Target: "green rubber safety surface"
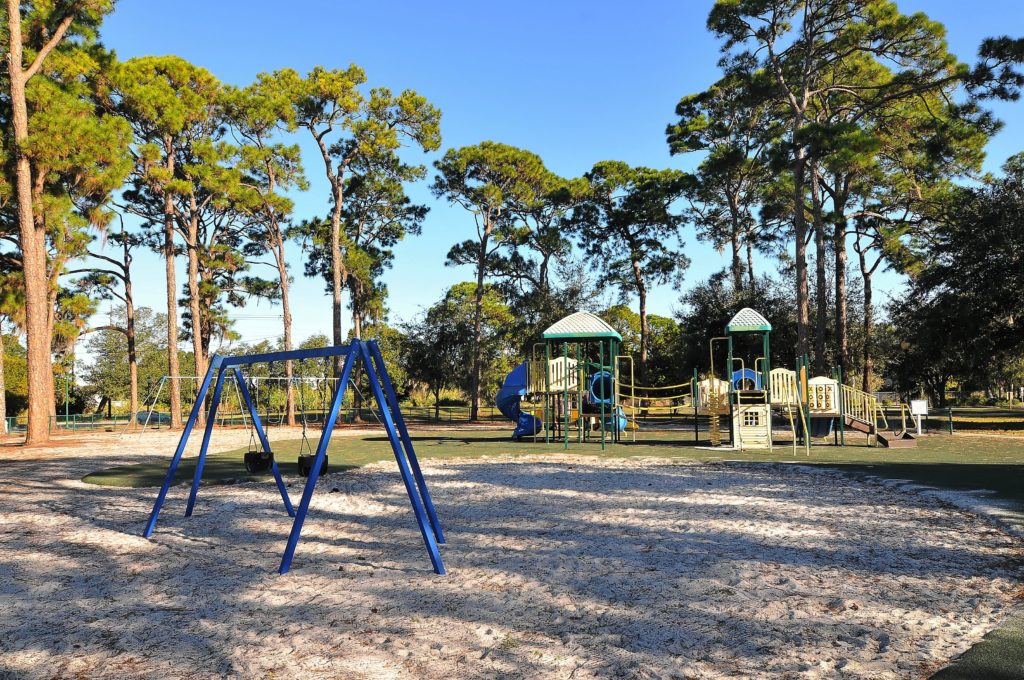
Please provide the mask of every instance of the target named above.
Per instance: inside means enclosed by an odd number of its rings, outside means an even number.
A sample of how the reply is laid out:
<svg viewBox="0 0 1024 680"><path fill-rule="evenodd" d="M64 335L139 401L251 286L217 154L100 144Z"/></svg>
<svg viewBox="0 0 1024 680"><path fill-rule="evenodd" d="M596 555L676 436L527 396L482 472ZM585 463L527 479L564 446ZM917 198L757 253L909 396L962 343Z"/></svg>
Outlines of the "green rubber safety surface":
<svg viewBox="0 0 1024 680"><path fill-rule="evenodd" d="M1000 628L990 632L959 659L949 666L933 675L931 680L1019 680L1024 677L1024 614L1019 614L1009 620Z"/></svg>

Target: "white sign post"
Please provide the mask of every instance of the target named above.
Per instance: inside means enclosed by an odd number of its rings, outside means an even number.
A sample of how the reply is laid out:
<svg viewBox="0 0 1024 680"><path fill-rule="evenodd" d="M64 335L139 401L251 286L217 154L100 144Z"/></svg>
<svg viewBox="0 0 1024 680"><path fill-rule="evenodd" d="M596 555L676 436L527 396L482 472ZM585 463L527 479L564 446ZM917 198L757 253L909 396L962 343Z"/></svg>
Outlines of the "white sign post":
<svg viewBox="0 0 1024 680"><path fill-rule="evenodd" d="M928 404L927 400L911 400L910 405L911 414L916 419L916 432L919 437L922 433L922 418L928 416Z"/></svg>

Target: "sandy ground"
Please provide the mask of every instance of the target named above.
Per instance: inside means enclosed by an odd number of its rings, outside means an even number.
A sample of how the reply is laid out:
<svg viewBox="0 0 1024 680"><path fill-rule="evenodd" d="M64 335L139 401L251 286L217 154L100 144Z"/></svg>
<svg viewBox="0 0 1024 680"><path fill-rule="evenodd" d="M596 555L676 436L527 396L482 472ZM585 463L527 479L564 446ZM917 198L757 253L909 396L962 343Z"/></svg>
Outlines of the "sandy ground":
<svg viewBox="0 0 1024 680"><path fill-rule="evenodd" d="M322 479L290 574L275 574L290 524L272 484L203 488L193 519L182 518L186 487L173 488L152 541L139 537L156 491L95 487L77 480L95 468L169 454L174 434L157 432L140 439L97 435L61 442L49 449L4 449L0 491L0 677L364 678L909 678L925 676L973 644L1020 602L1022 544L989 521L929 495L845 478L833 472L754 465L702 465L654 459L608 460L562 456L429 462L424 468L449 539L442 552L450 574L434 576L393 463ZM216 450L245 445L246 432L216 433Z"/></svg>

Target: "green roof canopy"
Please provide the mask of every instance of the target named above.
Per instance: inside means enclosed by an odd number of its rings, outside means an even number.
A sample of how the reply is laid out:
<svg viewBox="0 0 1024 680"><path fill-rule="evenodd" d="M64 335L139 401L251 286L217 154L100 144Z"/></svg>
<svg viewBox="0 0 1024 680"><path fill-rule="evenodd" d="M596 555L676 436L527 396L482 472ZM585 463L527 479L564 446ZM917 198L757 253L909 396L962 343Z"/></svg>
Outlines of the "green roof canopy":
<svg viewBox="0 0 1024 680"><path fill-rule="evenodd" d="M559 339L566 340L612 338L621 341L621 335L605 321L592 313L581 311L572 314L556 322L543 332L544 340Z"/></svg>
<svg viewBox="0 0 1024 680"><path fill-rule="evenodd" d="M771 325L761 314L750 308L742 308L730 321L726 327L726 333L757 332L770 332L772 329Z"/></svg>

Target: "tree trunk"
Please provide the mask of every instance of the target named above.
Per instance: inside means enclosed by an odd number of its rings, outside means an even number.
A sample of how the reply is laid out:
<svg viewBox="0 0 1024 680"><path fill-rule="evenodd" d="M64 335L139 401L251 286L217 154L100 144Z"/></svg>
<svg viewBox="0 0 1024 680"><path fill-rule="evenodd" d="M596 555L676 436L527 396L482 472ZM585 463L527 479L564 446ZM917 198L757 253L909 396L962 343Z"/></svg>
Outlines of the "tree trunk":
<svg viewBox="0 0 1024 680"><path fill-rule="evenodd" d="M731 221L730 234L731 258L731 263L730 267L732 276L734 293L739 294L743 288L743 268L741 256L740 230L739 211L732 197L730 197L729 204Z"/></svg>
<svg viewBox="0 0 1024 680"><path fill-rule="evenodd" d="M826 247L825 226L823 222L822 207L822 198L816 173L812 171L811 176L811 191L813 224L816 254L816 310L815 369L818 375L825 375L827 371L826 349L828 313L826 256Z"/></svg>
<svg viewBox="0 0 1024 680"><path fill-rule="evenodd" d="M730 239L732 256L731 265L731 270L733 281L734 293L740 293L743 289L743 268L741 256L741 247L739 235L734 229Z"/></svg>
<svg viewBox="0 0 1024 680"><path fill-rule="evenodd" d="M861 251L859 255L861 270L863 278L863 331L864 335L863 344L863 367L862 390L870 393L873 369L873 358L872 335L873 330L872 273L867 265L865 252Z"/></svg>
<svg viewBox="0 0 1024 680"><path fill-rule="evenodd" d="M845 377L849 362L849 353L847 295L847 271L846 227L845 220L840 220L835 226L835 232L833 236L833 245L835 252L835 310L836 358L841 374Z"/></svg>
<svg viewBox="0 0 1024 680"><path fill-rule="evenodd" d="M206 375L206 360L203 339L204 319L202 302L200 298L199 274L199 252L200 246L198 230L198 220L196 200L194 194L190 199L190 212L187 228L187 241L186 245L187 261L187 285L189 293L189 307L191 316L192 336L195 369L194 373L198 386Z"/></svg>
<svg viewBox="0 0 1024 680"><path fill-rule="evenodd" d="M293 320L290 305L290 284L284 250L284 242L278 238L275 248L282 302L283 334L284 351L291 351L293 347L292 330ZM293 380L293 361L285 361L286 391L286 423L290 426L296 426L295 402Z"/></svg>
<svg viewBox="0 0 1024 680"><path fill-rule="evenodd" d="M794 228L797 320L797 341L796 352L797 356L807 355L809 348L808 338L809 324L809 297L806 253L807 249L804 188L806 159L803 150L797 146L795 152L793 187ZM798 127L794 126L792 142L796 145Z"/></svg>
<svg viewBox="0 0 1024 680"><path fill-rule="evenodd" d="M640 356L638 378L640 384L647 385L647 367L649 351L649 333L647 307L647 291L642 269L638 260L633 260L632 265L639 302L640 330Z"/></svg>
<svg viewBox="0 0 1024 680"><path fill-rule="evenodd" d="M2 328L0 328L0 435L8 434L7 421L5 371L4 361L6 348L4 342Z"/></svg>
<svg viewBox="0 0 1024 680"><path fill-rule="evenodd" d="M745 239L748 285L751 292L755 291L756 284L756 280L754 268L753 253L753 245L752 241L748 235Z"/></svg>
<svg viewBox="0 0 1024 680"><path fill-rule="evenodd" d="M170 429L182 427L181 406L181 387L179 377L177 295L175 263L174 234L175 207L172 194L164 188L164 246L166 289L168 370L170 377ZM166 163L169 176L173 177L175 170L174 150L170 138L165 138Z"/></svg>
<svg viewBox="0 0 1024 680"><path fill-rule="evenodd" d="M340 175L332 186L334 197L334 205L331 218L331 250L332 272L332 328L334 345L340 346L344 340L342 333L342 287L344 263L341 248L341 217L343 205L341 179ZM334 366L335 378L340 378L343 365L343 357L334 357ZM329 157L325 157L325 162L330 163Z"/></svg>
<svg viewBox="0 0 1024 680"><path fill-rule="evenodd" d="M477 421L479 416L481 375L482 371L482 311L484 291L484 279L486 271L486 260L487 248L491 227L490 221L485 226L481 240L477 263L477 277L474 301L474 330L472 351L471 404L470 421Z"/></svg>
<svg viewBox="0 0 1024 680"><path fill-rule="evenodd" d="M350 291L350 298L352 306L352 329L353 337L363 339L362 334L362 316L359 306L358 298L359 292L355 283L350 281L349 285ZM361 410L363 406L363 399L360 391L356 390L353 394L353 422L362 422L361 415ZM351 379L355 385L361 385L361 362L353 366Z"/></svg>
<svg viewBox="0 0 1024 680"><path fill-rule="evenodd" d="M21 27L21 3L16 0L7 0L8 26L8 65L15 162L15 191L24 283L27 360L28 416L26 444L41 444L49 439L49 411L53 398L52 391L51 338L47 333L47 319L46 306L48 301L45 241L45 233L36 228L32 198L32 168L23 148L29 134Z"/></svg>
<svg viewBox="0 0 1024 680"><path fill-rule="evenodd" d="M203 311L200 299L198 248L198 227L195 215L195 202L193 198L192 210L187 228L186 250L187 266L187 282L189 311L191 318L191 337L194 359L195 395L197 396L206 372L206 364L203 339L204 327ZM198 409L196 423L202 425L205 421L206 404ZM195 400L192 407L195 408Z"/></svg>
<svg viewBox="0 0 1024 680"><path fill-rule="evenodd" d="M125 269L126 276L124 280L126 312L126 336L129 365L130 391L130 424L134 427L139 406L138 381L138 368L135 323L135 313L133 299L132 284L128 268ZM126 264L128 260L126 255Z"/></svg>
<svg viewBox="0 0 1024 680"><path fill-rule="evenodd" d="M546 303L548 299L550 292L549 274L550 262L552 254L548 252L542 252L541 257L538 274L538 288Z"/></svg>
<svg viewBox="0 0 1024 680"><path fill-rule="evenodd" d="M439 386L433 390L434 394L434 419L436 423L440 420L439 415L439 400L440 388Z"/></svg>
<svg viewBox="0 0 1024 680"><path fill-rule="evenodd" d="M54 335L55 313L57 301L58 286L56 285L56 281L49 280L46 286L47 294L47 301L45 306L46 314L46 336L52 339ZM46 374L49 386L47 393L49 398L48 415L52 422L56 422L57 409L56 406L57 395L56 388L56 380L54 371L50 370ZM52 346L48 355L52 358L53 353ZM36 233L40 233L38 227ZM64 381L68 380L66 375Z"/></svg>

